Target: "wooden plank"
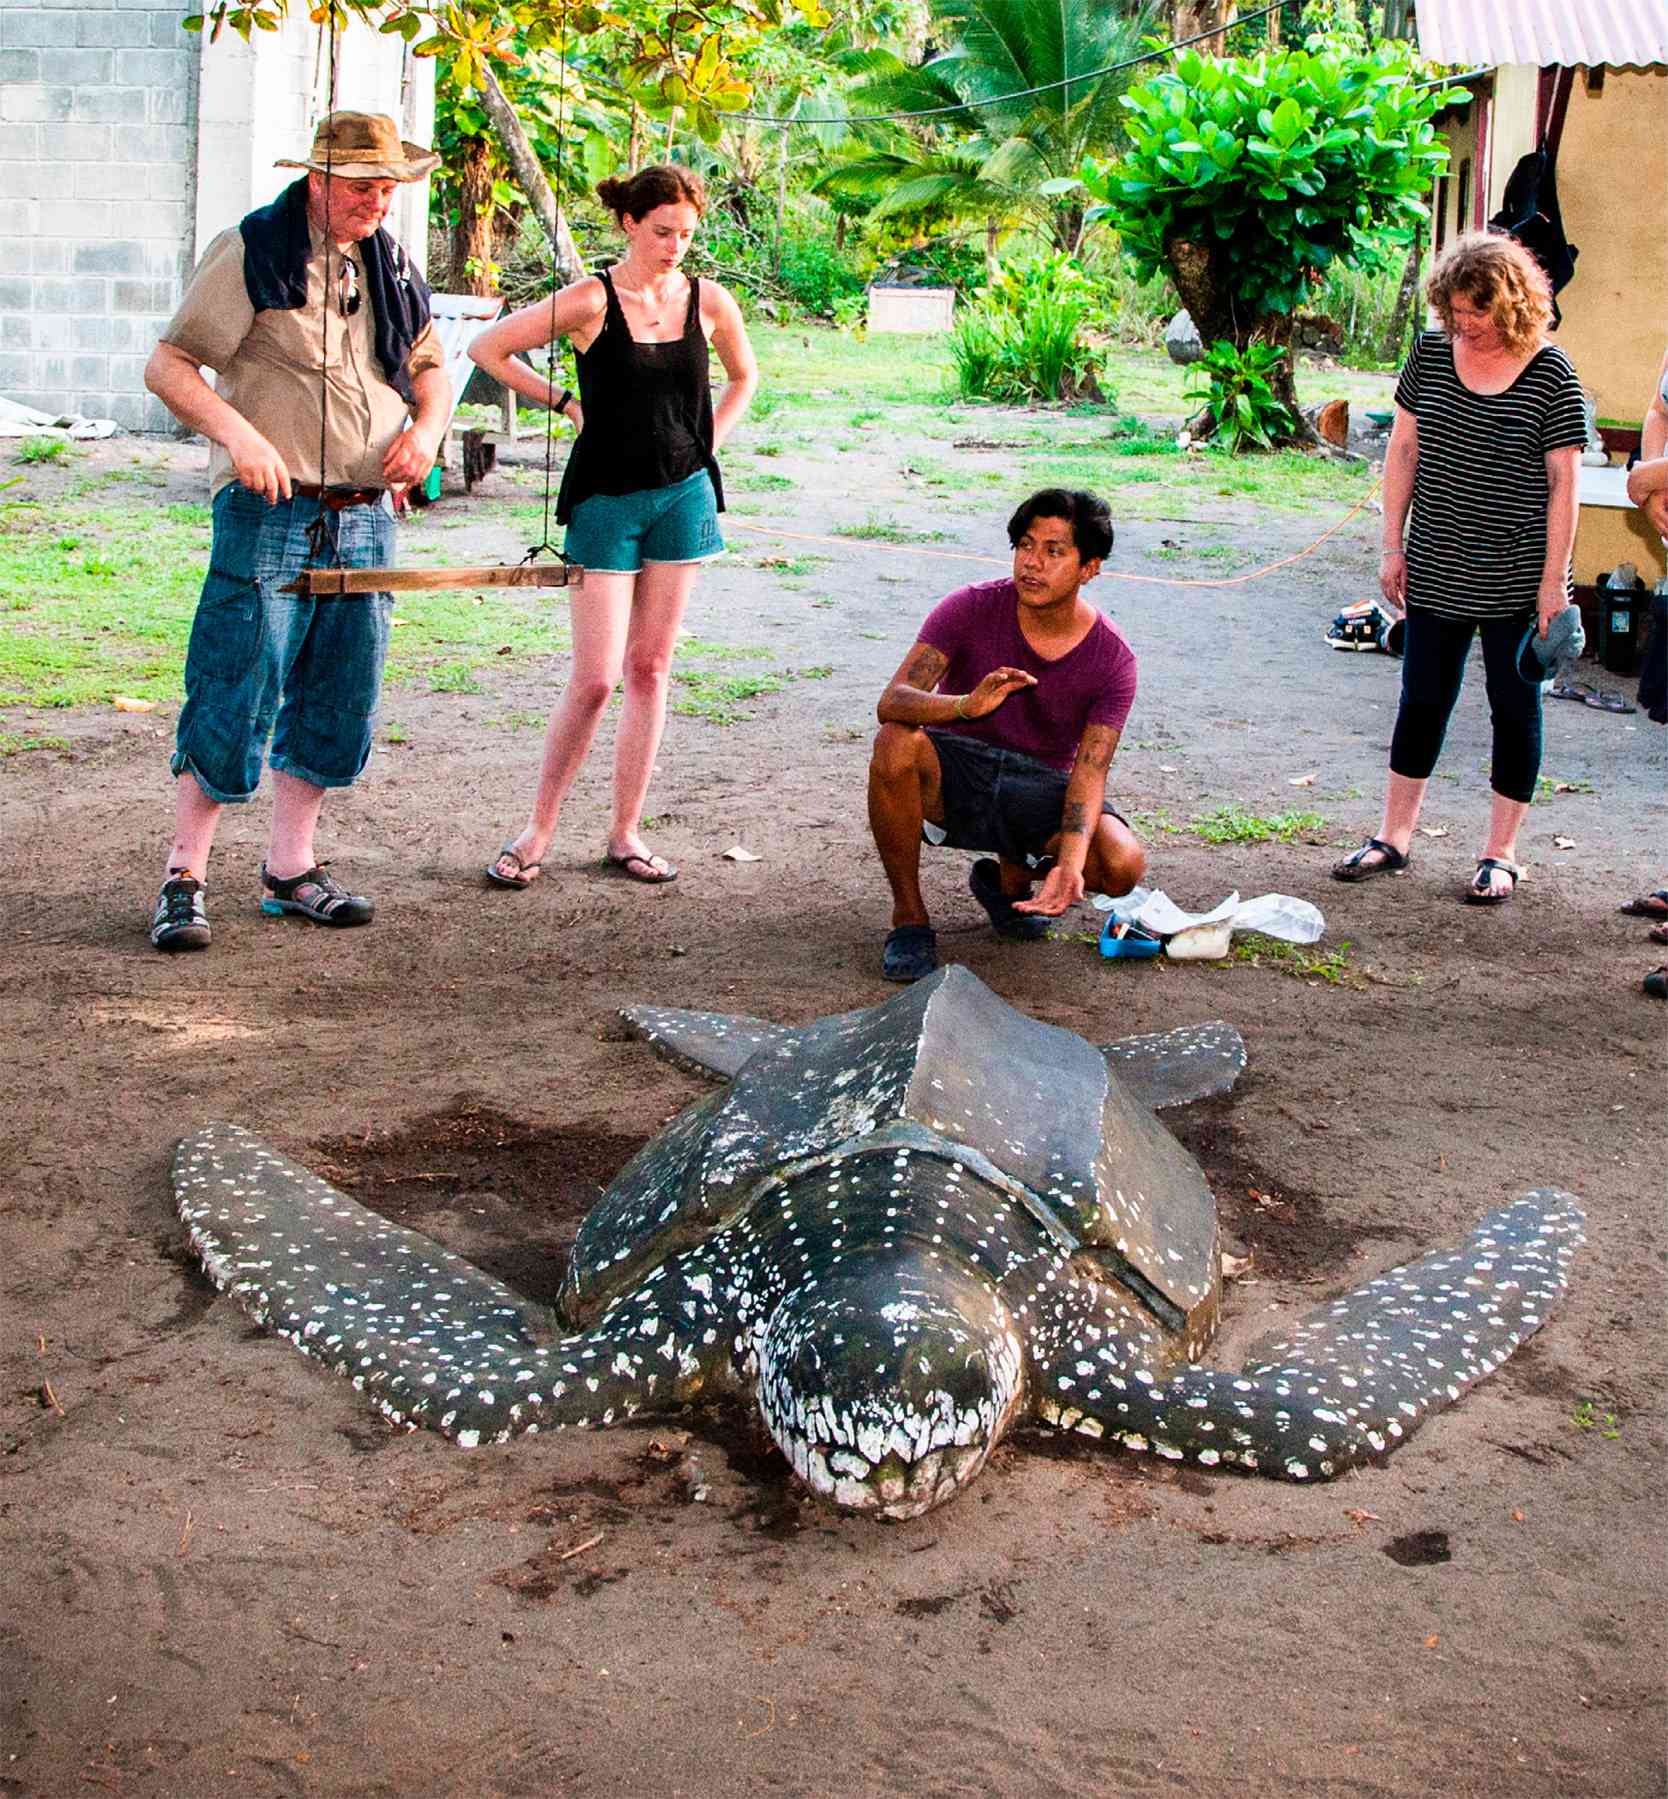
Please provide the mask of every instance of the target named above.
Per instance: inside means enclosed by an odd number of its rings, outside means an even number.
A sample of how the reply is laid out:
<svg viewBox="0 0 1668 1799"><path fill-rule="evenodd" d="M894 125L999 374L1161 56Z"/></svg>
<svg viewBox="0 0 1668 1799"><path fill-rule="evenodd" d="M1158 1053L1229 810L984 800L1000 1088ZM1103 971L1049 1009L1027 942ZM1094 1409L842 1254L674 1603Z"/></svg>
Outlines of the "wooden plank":
<svg viewBox="0 0 1668 1799"><path fill-rule="evenodd" d="M543 588L581 586L585 570L576 565L547 562L508 566L462 567L427 569L366 568L344 569L304 569L282 591L303 595L322 596L388 591L431 591L491 586Z"/></svg>

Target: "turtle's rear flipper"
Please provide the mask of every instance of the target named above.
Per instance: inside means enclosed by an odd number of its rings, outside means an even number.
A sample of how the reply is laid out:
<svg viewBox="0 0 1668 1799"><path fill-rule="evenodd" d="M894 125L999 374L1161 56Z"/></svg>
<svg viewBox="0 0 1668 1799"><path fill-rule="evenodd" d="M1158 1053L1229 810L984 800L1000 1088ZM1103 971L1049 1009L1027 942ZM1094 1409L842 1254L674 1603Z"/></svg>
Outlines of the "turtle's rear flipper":
<svg viewBox="0 0 1668 1799"><path fill-rule="evenodd" d="M1239 1031L1222 1020L1204 1024L1130 1037L1102 1047L1102 1053L1122 1087L1154 1111L1230 1092L1247 1065L1246 1047Z"/></svg>
<svg viewBox="0 0 1668 1799"><path fill-rule="evenodd" d="M688 1070L731 1079L758 1049L783 1043L795 1035L792 1029L747 1016L645 1006L622 1007L620 1016L630 1030L668 1060Z"/></svg>
<svg viewBox="0 0 1668 1799"><path fill-rule="evenodd" d="M466 1447L536 1429L610 1422L651 1404L673 1403L671 1388L682 1369L667 1331L656 1332L656 1356L640 1341L639 1319L625 1310L607 1328L562 1338L547 1333L539 1310L486 1273L417 1233L393 1224L281 1156L241 1127L217 1123L181 1141L174 1160L175 1203L195 1251L215 1285L230 1292L256 1320L354 1382L392 1421L435 1428Z"/></svg>
<svg viewBox="0 0 1668 1799"><path fill-rule="evenodd" d="M1582 1211L1571 1194L1540 1189L1484 1217L1463 1246L1390 1270L1306 1317L1287 1335L1258 1344L1239 1375L1194 1366L1167 1381L1115 1337L1084 1337L1057 1356L1054 1370L1044 1370L1043 1420L1177 1459L1234 1464L1296 1479L1325 1478L1395 1447L1424 1421L1494 1369L1540 1326L1567 1283L1567 1266L1582 1238Z"/></svg>

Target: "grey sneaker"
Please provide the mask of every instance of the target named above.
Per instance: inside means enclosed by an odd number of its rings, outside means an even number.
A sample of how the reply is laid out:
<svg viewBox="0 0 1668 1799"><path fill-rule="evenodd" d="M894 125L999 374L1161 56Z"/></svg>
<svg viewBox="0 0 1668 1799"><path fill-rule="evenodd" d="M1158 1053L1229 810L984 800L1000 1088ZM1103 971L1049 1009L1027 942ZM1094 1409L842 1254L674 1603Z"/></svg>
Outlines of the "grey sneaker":
<svg viewBox="0 0 1668 1799"><path fill-rule="evenodd" d="M262 863L262 882L267 891L260 903L262 911L270 915L296 914L321 924L339 927L369 924L374 916L374 904L368 897L351 893L325 871L322 863L289 880L273 877Z"/></svg>
<svg viewBox="0 0 1668 1799"><path fill-rule="evenodd" d="M203 949L210 945L211 933L204 902L205 886L187 871L169 877L163 884L154 910L149 935L154 948L168 952Z"/></svg>

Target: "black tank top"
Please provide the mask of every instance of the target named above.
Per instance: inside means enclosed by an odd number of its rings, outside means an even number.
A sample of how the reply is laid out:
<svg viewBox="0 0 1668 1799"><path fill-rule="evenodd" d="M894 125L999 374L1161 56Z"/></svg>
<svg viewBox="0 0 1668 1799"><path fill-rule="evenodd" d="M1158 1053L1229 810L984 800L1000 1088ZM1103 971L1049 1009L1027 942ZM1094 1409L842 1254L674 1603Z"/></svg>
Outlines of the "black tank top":
<svg viewBox="0 0 1668 1799"><path fill-rule="evenodd" d="M674 486L704 467L711 477L719 511L724 508L721 480L714 457L709 348L700 321L699 278L691 278L687 313L682 337L665 343L634 340L608 272L604 271L605 315L602 328L588 349L575 354L584 424L565 469L558 498L557 521L566 525L575 507L594 494L619 495Z"/></svg>

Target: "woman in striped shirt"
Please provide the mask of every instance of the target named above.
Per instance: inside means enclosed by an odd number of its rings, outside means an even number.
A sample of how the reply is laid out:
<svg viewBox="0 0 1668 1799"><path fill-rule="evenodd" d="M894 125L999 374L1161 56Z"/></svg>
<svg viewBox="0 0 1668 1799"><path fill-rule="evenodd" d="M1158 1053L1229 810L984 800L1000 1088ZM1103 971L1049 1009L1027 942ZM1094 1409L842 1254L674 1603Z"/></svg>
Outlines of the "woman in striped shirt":
<svg viewBox="0 0 1668 1799"><path fill-rule="evenodd" d="M1419 336L1399 379L1385 474L1381 589L1386 602L1407 615L1400 707L1392 740L1388 790L1379 832L1332 869L1335 879L1352 882L1405 871L1422 803L1461 684L1474 631L1481 636L1493 730L1489 839L1464 896L1471 904L1500 905L1511 898L1519 876L1516 839L1535 789L1541 754L1541 690L1519 673L1519 649L1530 626L1544 636L1552 619L1571 604L1570 561L1576 527L1578 463L1585 436L1581 388L1568 358L1544 339L1551 316L1551 290L1537 262L1509 237L1469 233L1439 260L1425 291L1441 328Z"/></svg>

